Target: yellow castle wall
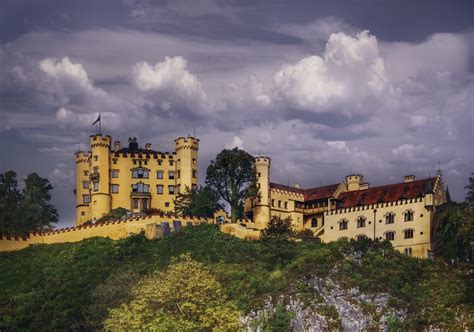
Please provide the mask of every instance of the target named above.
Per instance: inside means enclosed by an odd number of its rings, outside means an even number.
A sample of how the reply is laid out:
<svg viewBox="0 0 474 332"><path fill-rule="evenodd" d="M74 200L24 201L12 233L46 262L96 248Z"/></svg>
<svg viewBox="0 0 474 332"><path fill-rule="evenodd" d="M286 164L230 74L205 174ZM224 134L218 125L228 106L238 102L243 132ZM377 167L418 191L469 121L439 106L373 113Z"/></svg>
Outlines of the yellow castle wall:
<svg viewBox="0 0 474 332"><path fill-rule="evenodd" d="M328 212L325 215L324 233L320 238L325 242L335 241L344 238L356 238L357 236L364 235L371 239L385 239L386 232L391 231L395 232L394 240L390 242L399 251L404 252L405 248L412 248L412 256L424 258L428 258L428 250L431 250L431 222L432 212L431 208L425 207L426 201L424 197L387 203L381 203L368 206L362 206L349 209L340 209ZM414 215L413 221L404 221L404 213L408 210L413 211ZM394 223L387 225L385 217L387 213L395 213ZM356 219L360 217L366 217L366 223L365 227L358 228ZM404 239L404 229L413 229L413 239ZM348 228L341 231L339 227L341 220L348 220Z"/></svg>

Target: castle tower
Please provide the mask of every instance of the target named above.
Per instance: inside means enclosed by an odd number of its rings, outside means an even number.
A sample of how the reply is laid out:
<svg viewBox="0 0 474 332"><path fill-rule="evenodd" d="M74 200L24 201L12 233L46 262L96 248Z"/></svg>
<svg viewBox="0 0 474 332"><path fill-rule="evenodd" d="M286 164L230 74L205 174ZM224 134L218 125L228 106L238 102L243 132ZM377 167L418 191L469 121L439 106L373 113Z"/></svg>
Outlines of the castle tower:
<svg viewBox="0 0 474 332"><path fill-rule="evenodd" d="M192 137L180 137L175 140L176 164L176 172L175 177L177 186L183 193L186 188L192 189L198 186L198 159L199 139Z"/></svg>
<svg viewBox="0 0 474 332"><path fill-rule="evenodd" d="M361 175L356 174L353 174L346 176L346 179L347 191L355 191L360 189L363 182L363 176Z"/></svg>
<svg viewBox="0 0 474 332"><path fill-rule="evenodd" d="M110 183L109 171L110 169L110 155L111 138L109 135L103 136L100 134L90 136L91 155L90 158L90 187L91 197L90 201L91 211L90 219L95 220L99 219L110 212L111 208Z"/></svg>
<svg viewBox="0 0 474 332"><path fill-rule="evenodd" d="M76 198L76 225L80 225L90 219L90 208L89 204L90 200L89 177L89 161L90 155L81 151L80 151L75 154L76 172L76 188L75 192Z"/></svg>
<svg viewBox="0 0 474 332"><path fill-rule="evenodd" d="M255 157L255 167L257 179L257 186L259 190L260 197L255 200L255 204L253 206L253 219L259 228L263 228L267 225L270 220L270 181L269 183L270 175L270 169L271 159L268 157Z"/></svg>

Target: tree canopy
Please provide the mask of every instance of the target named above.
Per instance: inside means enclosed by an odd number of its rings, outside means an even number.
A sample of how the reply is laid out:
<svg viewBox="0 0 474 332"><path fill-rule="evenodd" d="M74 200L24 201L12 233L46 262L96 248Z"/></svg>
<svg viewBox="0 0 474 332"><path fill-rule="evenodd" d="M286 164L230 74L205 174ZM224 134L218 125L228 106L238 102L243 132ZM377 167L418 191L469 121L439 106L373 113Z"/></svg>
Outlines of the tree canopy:
<svg viewBox="0 0 474 332"><path fill-rule="evenodd" d="M58 222L58 214L56 208L50 204L51 196L50 192L53 188L47 179L41 177L36 173L32 173L28 175L24 182L24 188L19 191L15 171L8 171L0 176L0 231L5 233L16 234L24 234L30 231L42 231L50 229L53 223Z"/></svg>
<svg viewBox="0 0 474 332"><path fill-rule="evenodd" d="M473 209L474 211L474 173L471 173L471 175L468 180L469 181L465 188L467 191L465 198L466 203L468 204L472 212Z"/></svg>
<svg viewBox="0 0 474 332"><path fill-rule="evenodd" d="M191 259L191 254L183 254L178 259L174 259L164 272L156 272L143 280L132 290L133 298L131 302L109 311L109 315L104 324L105 330L121 331L138 330L183 331L206 331L215 330L224 331L239 330L240 326L239 317L240 313L235 305L224 295L221 285L204 265Z"/></svg>
<svg viewBox="0 0 474 332"><path fill-rule="evenodd" d="M216 191L209 187L205 186L194 189L189 189L187 186L183 193L179 193L174 201L175 205L175 212L184 215L204 217L212 217L217 210L225 208L219 201L220 197Z"/></svg>
<svg viewBox="0 0 474 332"><path fill-rule="evenodd" d="M218 193L220 197L230 205L232 222L236 222L237 218L243 215L244 202L247 197L258 197L258 190L256 186L256 177L254 165L254 157L246 152L237 148L232 149L225 149L221 151L211 163L207 169L206 178L206 184Z"/></svg>

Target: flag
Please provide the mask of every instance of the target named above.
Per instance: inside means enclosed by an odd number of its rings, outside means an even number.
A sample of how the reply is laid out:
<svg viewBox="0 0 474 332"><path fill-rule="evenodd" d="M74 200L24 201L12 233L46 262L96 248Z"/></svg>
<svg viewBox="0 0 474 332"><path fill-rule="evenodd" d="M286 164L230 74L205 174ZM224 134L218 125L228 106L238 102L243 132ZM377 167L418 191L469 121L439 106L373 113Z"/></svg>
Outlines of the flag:
<svg viewBox="0 0 474 332"><path fill-rule="evenodd" d="M96 123L101 121L101 116L99 112L98 118L93 122L91 126L95 125Z"/></svg>

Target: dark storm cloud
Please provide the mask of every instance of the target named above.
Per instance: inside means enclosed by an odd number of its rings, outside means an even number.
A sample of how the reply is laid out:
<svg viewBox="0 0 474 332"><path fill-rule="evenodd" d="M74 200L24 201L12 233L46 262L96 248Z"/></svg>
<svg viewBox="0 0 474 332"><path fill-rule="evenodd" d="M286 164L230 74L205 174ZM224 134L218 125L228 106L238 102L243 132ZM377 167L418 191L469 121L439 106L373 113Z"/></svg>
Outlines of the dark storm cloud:
<svg viewBox="0 0 474 332"><path fill-rule="evenodd" d="M53 197L59 208L62 224L72 224L74 214L73 179L74 173L73 152L87 149L88 137L95 130L89 125L101 112L105 131L123 142L131 135L138 136L141 143L152 142L156 150L172 151L174 137L196 132L201 139L200 164L203 170L219 150L225 147L238 146L254 154L262 153L272 157L272 178L285 184L288 179L306 186L339 182L348 172L362 172L372 184L399 181L406 172L426 176L435 172L439 162L454 198L462 199L464 183L473 168L473 82L474 3L461 1L385 1L383 5L372 1L318 1L314 2L258 1L151 1L128 0L122 1L3 1L0 5L0 150L15 150L13 157L0 159L0 172L13 167L22 177L34 170L50 178L55 188Z"/></svg>

